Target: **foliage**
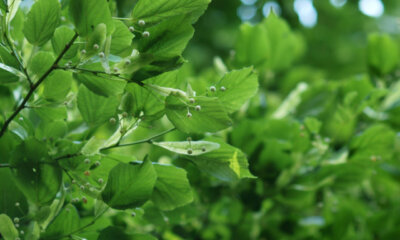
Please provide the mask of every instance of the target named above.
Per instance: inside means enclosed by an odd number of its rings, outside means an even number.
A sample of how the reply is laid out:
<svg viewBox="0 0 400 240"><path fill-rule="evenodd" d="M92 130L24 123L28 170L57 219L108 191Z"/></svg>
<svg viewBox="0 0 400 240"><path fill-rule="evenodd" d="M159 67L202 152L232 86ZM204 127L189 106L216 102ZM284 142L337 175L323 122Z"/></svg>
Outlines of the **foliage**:
<svg viewBox="0 0 400 240"><path fill-rule="evenodd" d="M283 9L282 18L272 11L267 17L242 24L234 17L240 1L181 0L37 0L27 8L18 0L0 1L1 16L0 76L0 239L314 239L394 239L400 235L399 225L400 167L400 110L399 55L398 36L368 28L372 21L355 14L353 2L335 11L328 1L315 3L323 22L312 29L301 28L288 4L294 1L279 1ZM341 14L337 24L326 30L329 19ZM322 40L332 51L323 51ZM348 22L352 15L362 20ZM399 9L395 2L387 5Z"/></svg>

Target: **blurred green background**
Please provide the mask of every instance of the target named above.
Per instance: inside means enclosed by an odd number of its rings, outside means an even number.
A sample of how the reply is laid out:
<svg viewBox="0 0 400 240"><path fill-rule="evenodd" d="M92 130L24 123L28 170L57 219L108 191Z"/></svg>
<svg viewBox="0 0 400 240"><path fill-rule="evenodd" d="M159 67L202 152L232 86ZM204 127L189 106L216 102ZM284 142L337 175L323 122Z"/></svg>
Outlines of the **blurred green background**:
<svg viewBox="0 0 400 240"><path fill-rule="evenodd" d="M254 0L214 0L195 26L196 32L184 55L188 60L182 71L194 87L210 82L225 71L252 65L259 74L260 88L258 95L235 116L235 125L230 132L222 133L229 143L242 149L248 157L252 173L257 176L258 180L246 180L236 184L230 185L208 177L178 158L172 157L173 161L189 170L190 183L197 189L195 203L170 213L145 213L144 218L150 221L158 219L155 229L164 239L400 239L400 233L400 124L400 95L398 63L399 57L400 1L394 0L313 0L284 0L276 1ZM155 160L169 154L155 150L152 154Z"/></svg>

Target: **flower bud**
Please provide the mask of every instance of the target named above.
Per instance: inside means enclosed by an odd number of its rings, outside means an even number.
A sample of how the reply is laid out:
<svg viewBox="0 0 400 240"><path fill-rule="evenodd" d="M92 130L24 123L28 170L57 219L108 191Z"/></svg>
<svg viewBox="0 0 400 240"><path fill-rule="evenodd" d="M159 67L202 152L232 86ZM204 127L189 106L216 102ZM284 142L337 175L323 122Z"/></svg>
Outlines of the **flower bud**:
<svg viewBox="0 0 400 240"><path fill-rule="evenodd" d="M150 33L148 31L144 31L142 35L142 36L146 38L150 36Z"/></svg>
<svg viewBox="0 0 400 240"><path fill-rule="evenodd" d="M216 90L215 86L211 86L210 89L211 92L215 92Z"/></svg>
<svg viewBox="0 0 400 240"><path fill-rule="evenodd" d="M99 49L99 45L98 44L94 44L93 47L96 51L97 50Z"/></svg>
<svg viewBox="0 0 400 240"><path fill-rule="evenodd" d="M130 26L129 29L130 32L134 32L134 30L135 30L133 26Z"/></svg>
<svg viewBox="0 0 400 240"><path fill-rule="evenodd" d="M221 86L220 89L221 91L225 91L227 89L223 86Z"/></svg>
<svg viewBox="0 0 400 240"><path fill-rule="evenodd" d="M199 105L195 106L195 110L198 111L202 110L201 109L201 107L202 106Z"/></svg>
<svg viewBox="0 0 400 240"><path fill-rule="evenodd" d="M142 27L146 25L144 24L146 24L144 20L139 20L138 22L139 26L143 26Z"/></svg>

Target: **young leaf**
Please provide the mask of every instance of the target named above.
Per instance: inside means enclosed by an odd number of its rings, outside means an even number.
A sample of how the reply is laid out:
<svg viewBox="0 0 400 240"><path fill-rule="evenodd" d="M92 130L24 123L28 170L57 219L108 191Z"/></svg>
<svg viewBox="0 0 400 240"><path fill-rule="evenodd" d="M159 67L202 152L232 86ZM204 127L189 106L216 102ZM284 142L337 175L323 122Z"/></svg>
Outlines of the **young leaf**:
<svg viewBox="0 0 400 240"><path fill-rule="evenodd" d="M231 113L237 110L249 99L256 94L258 87L258 79L252 68L245 68L240 70L236 70L228 73L216 84L216 95L227 111Z"/></svg>
<svg viewBox="0 0 400 240"><path fill-rule="evenodd" d="M184 141L182 142L154 142L153 144L161 147L168 150L179 154L188 155L192 155L194 156L204 154L219 148L221 146L217 143L205 141ZM188 152L190 149L190 153Z"/></svg>
<svg viewBox="0 0 400 240"><path fill-rule="evenodd" d="M6 47L2 45L0 45L0 62L11 67L18 69L19 67L19 63L16 58L12 55Z"/></svg>
<svg viewBox="0 0 400 240"><path fill-rule="evenodd" d="M46 231L43 237L44 239L48 239L55 238L66 235L78 229L80 224L80 218L77 210L74 205L68 203L60 213L50 224L46 230Z"/></svg>
<svg viewBox="0 0 400 240"><path fill-rule="evenodd" d="M99 95L106 97L118 95L122 93L123 93L124 89L126 85L126 81L121 79L111 77L107 75L95 75L91 73L77 73L79 74L74 74L74 78L78 80L82 83L89 89L93 92Z"/></svg>
<svg viewBox="0 0 400 240"><path fill-rule="evenodd" d="M119 209L123 209L139 207L150 199L157 177L156 172L150 160L146 160L140 165L134 165L121 163L115 167L110 171L108 181L106 186L102 193L103 201L113 208Z"/></svg>
<svg viewBox="0 0 400 240"><path fill-rule="evenodd" d="M203 97L194 97L195 102L192 105L187 98L178 97L171 94L171 95L166 98L166 113L169 120L180 130L186 133L193 133L216 132L225 129L232 125L231 119L228 116L224 108L217 98ZM196 106L200 106L202 110L196 110Z"/></svg>
<svg viewBox="0 0 400 240"><path fill-rule="evenodd" d="M224 181L236 181L242 178L255 178L250 172L248 168L248 163L246 158L244 154L241 150L231 146L217 139L210 139L210 140L219 142L220 148L210 152L201 155L193 156L188 156L200 169L214 176L215 177Z"/></svg>
<svg viewBox="0 0 400 240"><path fill-rule="evenodd" d="M81 37L85 37L94 30L94 29L99 23L105 23L108 35L110 35L114 30L114 24L108 4L106 0L71 0L69 7L71 16L74 24L78 32Z"/></svg>
<svg viewBox="0 0 400 240"><path fill-rule="evenodd" d="M170 17L177 16L193 14L190 22L197 20L198 16L205 10L210 2L210 0L141 0L136 4L134 9L132 13L133 18L137 20L144 20L146 24L153 24Z"/></svg>
<svg viewBox="0 0 400 240"><path fill-rule="evenodd" d="M23 31L26 38L31 44L35 45L40 46L44 45L47 41L51 39L55 30L58 25L61 14L61 8L60 4L58 0L39 0L35 2L28 14L25 22Z"/></svg>
<svg viewBox="0 0 400 240"><path fill-rule="evenodd" d="M18 238L18 232L14 225L14 224L10 218L6 215L4 214L0 214L0 234L4 239L5 240L14 240Z"/></svg>
<svg viewBox="0 0 400 240"><path fill-rule="evenodd" d="M157 173L157 179L154 190L152 194L151 199L156 205L159 209L166 211L175 209L175 208L183 206L193 201L193 196L189 181L188 181L185 170L172 166L168 166L155 164L154 167Z"/></svg>
<svg viewBox="0 0 400 240"><path fill-rule="evenodd" d="M57 163L50 159L47 150L46 145L33 138L29 138L17 147L13 157L11 163L15 168L13 172L15 177L16 183L19 188L29 200L37 204L44 204L48 203L54 199L60 187L62 174L61 173L61 169L56 165Z"/></svg>
<svg viewBox="0 0 400 240"><path fill-rule="evenodd" d="M9 169L0 169L0 212L6 214L12 218L19 217L24 214L28 213L28 206L27 201L25 197L22 192L18 189L12 178L13 177ZM16 209L15 204L17 202L21 205ZM0 147L1 151L3 149Z"/></svg>
<svg viewBox="0 0 400 240"><path fill-rule="evenodd" d="M103 123L111 118L115 113L119 104L119 99L115 96L108 97L108 98L100 96L94 93L87 88L83 85L80 85L77 100L78 104L78 108L83 118L87 123L92 124L99 124Z"/></svg>

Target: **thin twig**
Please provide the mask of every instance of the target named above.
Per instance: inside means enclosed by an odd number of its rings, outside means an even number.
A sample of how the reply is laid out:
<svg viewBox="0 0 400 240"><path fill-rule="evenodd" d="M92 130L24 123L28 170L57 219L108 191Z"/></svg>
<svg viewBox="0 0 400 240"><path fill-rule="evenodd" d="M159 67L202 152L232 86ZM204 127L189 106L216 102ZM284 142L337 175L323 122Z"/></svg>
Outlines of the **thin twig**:
<svg viewBox="0 0 400 240"><path fill-rule="evenodd" d="M94 70L81 68L75 67L65 67L59 66L56 68L68 71L69 70L73 70L78 71L91 73L95 75L106 75L116 77L127 81L131 81L133 80L122 77L119 73L107 73L103 71Z"/></svg>
<svg viewBox="0 0 400 240"><path fill-rule="evenodd" d="M140 140L134 142L123 144L118 144L104 148L100 149L101 150L106 150L114 148L130 146L145 143L150 143L150 145L153 141L153 139L157 138L175 130L176 130L175 126L174 128L172 128L149 138Z"/></svg>
<svg viewBox="0 0 400 240"><path fill-rule="evenodd" d="M20 66L20 70L22 70L28 81L31 88L33 85L33 83L30 77L24 64L23 63L21 55L20 57L19 55L13 44L11 42L6 33L4 33L4 37L5 37L7 43L11 49L12 53L11 55L16 59Z"/></svg>
<svg viewBox="0 0 400 240"><path fill-rule="evenodd" d="M9 125L16 116L24 109L26 104L35 91L40 85L47 77L47 76L51 74L53 70L57 69L58 66L57 66L59 62L72 45L75 40L77 39L78 35L76 32L75 34L69 43L68 42L63 50L54 62L52 66L47 70L37 82L32 85L28 93L23 100L16 110L4 123L0 131L0 138L3 136Z"/></svg>
<svg viewBox="0 0 400 240"><path fill-rule="evenodd" d="M130 146L145 143L150 143L150 145L153 141L152 140L162 136L166 134L175 130L177 129L175 127L160 133L154 136L141 140L140 140L133 142L124 144L120 144L118 143L114 145L100 149L100 151L116 148ZM64 159L69 158L80 156L83 154L81 153L77 153L73 154L70 154L63 156L55 158L56 161Z"/></svg>

